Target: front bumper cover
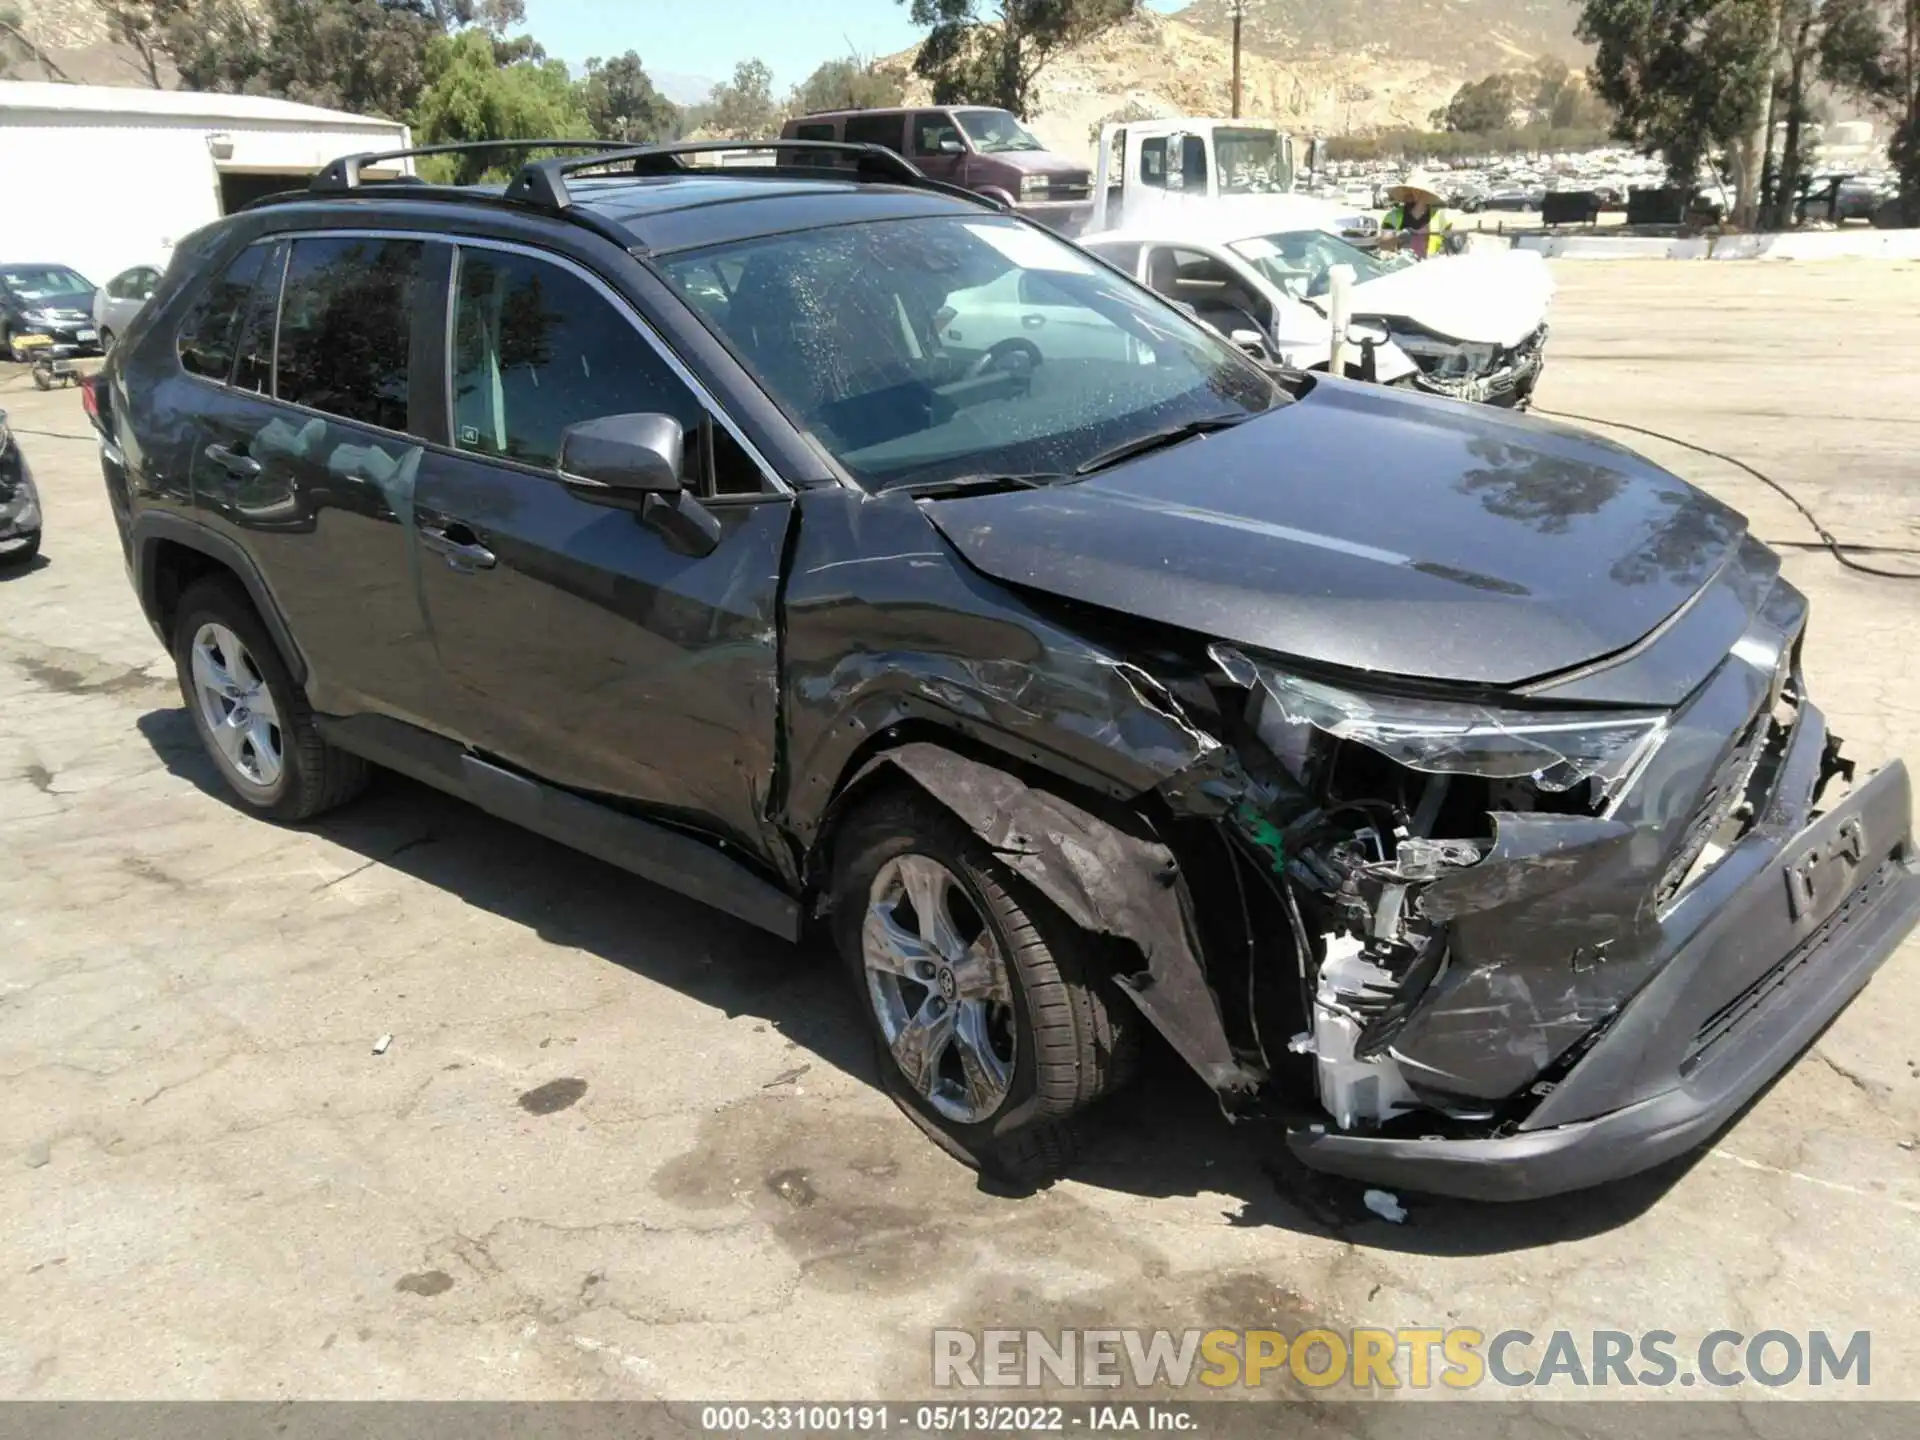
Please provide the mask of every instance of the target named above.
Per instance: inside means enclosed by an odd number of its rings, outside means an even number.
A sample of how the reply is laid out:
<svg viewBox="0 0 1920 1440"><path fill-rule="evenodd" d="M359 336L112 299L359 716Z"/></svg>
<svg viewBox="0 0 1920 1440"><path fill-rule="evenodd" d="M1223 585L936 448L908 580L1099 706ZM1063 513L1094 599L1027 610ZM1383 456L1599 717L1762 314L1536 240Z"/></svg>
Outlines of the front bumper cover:
<svg viewBox="0 0 1920 1440"><path fill-rule="evenodd" d="M1782 841L1776 833L1756 833L1734 848L1680 903L1710 913L1673 952L1515 1131L1483 1138L1395 1137L1338 1133L1318 1124L1289 1132L1289 1147L1310 1167L1370 1183L1481 1200L1522 1200L1567 1192L1637 1173L1704 1143L1814 1039L1920 920L1920 875L1910 834L1911 788L1905 766L1895 762L1865 781L1839 804ZM1783 788L1811 787L1825 743L1825 727L1813 711L1803 717L1787 760Z"/></svg>

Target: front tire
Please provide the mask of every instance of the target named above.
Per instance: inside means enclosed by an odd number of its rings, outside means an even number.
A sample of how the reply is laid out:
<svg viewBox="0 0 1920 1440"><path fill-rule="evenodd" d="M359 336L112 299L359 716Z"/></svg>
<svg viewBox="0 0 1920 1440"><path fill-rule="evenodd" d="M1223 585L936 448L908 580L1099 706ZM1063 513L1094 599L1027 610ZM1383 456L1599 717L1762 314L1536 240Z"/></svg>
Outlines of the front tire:
<svg viewBox="0 0 1920 1440"><path fill-rule="evenodd" d="M229 789L249 808L278 821L303 821L346 802L364 788L368 772L364 760L328 745L315 728L311 709L246 595L231 581L214 577L193 585L181 599L174 630L174 656L181 690L197 734Z"/></svg>
<svg viewBox="0 0 1920 1440"><path fill-rule="evenodd" d="M832 907L835 937L873 1037L885 1086L896 1102L944 1148L976 1169L1019 1184L1033 1184L1057 1174L1073 1157L1072 1119L1127 1078L1138 1052L1138 1018L1112 990L1095 941L1013 873L957 817L915 790L882 794L847 819L835 846Z"/></svg>

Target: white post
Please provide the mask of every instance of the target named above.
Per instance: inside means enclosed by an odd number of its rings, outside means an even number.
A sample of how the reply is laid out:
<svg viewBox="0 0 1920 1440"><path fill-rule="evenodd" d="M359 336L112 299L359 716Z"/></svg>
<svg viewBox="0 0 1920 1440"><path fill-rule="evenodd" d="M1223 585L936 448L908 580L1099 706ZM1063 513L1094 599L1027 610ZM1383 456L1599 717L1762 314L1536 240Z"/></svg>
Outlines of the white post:
<svg viewBox="0 0 1920 1440"><path fill-rule="evenodd" d="M1331 329L1331 352L1329 362L1329 373L1344 379L1346 371L1346 345L1351 309L1350 293L1356 277L1354 268L1350 265L1337 264L1329 268L1328 310Z"/></svg>

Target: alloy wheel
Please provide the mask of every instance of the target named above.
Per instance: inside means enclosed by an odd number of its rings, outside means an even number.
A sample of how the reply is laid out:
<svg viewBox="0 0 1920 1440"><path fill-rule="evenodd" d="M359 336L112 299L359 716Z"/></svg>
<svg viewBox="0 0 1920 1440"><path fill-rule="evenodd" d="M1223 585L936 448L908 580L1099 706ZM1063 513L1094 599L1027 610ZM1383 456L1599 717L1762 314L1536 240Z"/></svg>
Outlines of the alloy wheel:
<svg viewBox="0 0 1920 1440"><path fill-rule="evenodd" d="M942 1116L962 1124L979 1123L994 1114L1007 1099L1016 1060L1016 1023L1006 959L996 934L978 905L949 868L924 855L908 854L889 860L874 878L862 934L862 953L870 1001L887 1044L904 1078Z"/></svg>
<svg viewBox="0 0 1920 1440"><path fill-rule="evenodd" d="M202 624L192 643L191 664L196 701L220 760L238 779L254 787L269 788L278 781L284 769L284 736L274 699L258 666L234 632L219 623Z"/></svg>

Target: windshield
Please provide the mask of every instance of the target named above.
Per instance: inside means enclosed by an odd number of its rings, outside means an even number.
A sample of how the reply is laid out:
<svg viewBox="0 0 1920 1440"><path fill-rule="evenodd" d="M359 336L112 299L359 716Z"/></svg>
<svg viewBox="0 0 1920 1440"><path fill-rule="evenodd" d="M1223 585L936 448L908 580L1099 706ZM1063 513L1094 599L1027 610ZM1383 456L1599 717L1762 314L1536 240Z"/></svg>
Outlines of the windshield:
<svg viewBox="0 0 1920 1440"><path fill-rule="evenodd" d="M1013 115L1003 110L962 110L955 112L955 118L980 153L996 153L1010 151L1039 151L1045 148L1041 142L1021 125Z"/></svg>
<svg viewBox="0 0 1920 1440"><path fill-rule="evenodd" d="M1346 264L1354 268L1356 284L1375 279L1398 267L1327 232L1308 230L1255 237L1233 243L1230 248L1249 263L1266 279L1295 300L1324 296L1330 287L1329 271L1333 265Z"/></svg>
<svg viewBox="0 0 1920 1440"><path fill-rule="evenodd" d="M1263 129L1223 129L1216 129L1213 135L1221 194L1286 192L1292 189L1292 177L1286 161L1282 138L1277 132Z"/></svg>
<svg viewBox="0 0 1920 1440"><path fill-rule="evenodd" d="M1258 413L1285 398L1271 379L1232 347L1126 279L1049 234L1008 218L943 216L827 227L665 256L663 272L804 431L809 432L859 483L874 490L984 476L1060 476L1115 447L1174 426Z"/></svg>
<svg viewBox="0 0 1920 1440"><path fill-rule="evenodd" d="M23 301L63 301L92 294L94 286L72 269L56 266L15 267L0 272L0 282Z"/></svg>

